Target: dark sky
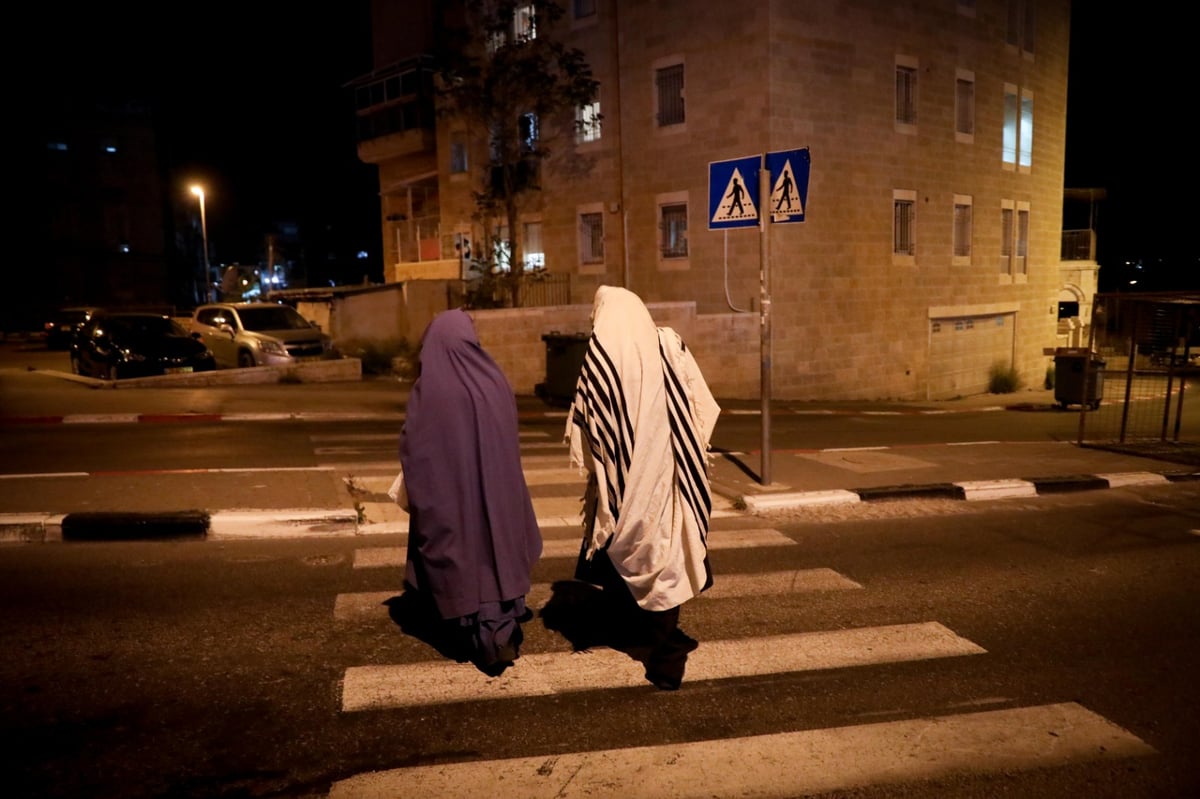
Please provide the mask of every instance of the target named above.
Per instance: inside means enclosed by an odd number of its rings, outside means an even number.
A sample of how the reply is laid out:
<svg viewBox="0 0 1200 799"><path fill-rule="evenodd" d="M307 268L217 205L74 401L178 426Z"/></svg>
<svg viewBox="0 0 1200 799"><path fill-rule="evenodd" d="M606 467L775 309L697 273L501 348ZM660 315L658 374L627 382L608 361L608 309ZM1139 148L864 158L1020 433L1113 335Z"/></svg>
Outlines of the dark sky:
<svg viewBox="0 0 1200 799"><path fill-rule="evenodd" d="M331 224L370 248L379 246L375 171L356 160L351 101L341 85L371 69L369 0L318 0L309 4L276 0L208 0L199 4L137 4L136 14L127 2L79 4L68 13L60 6L41 3L46 18L34 26L34 64L51 79L40 86L118 83L158 98L171 155L182 180L199 179L209 186L207 208L214 253L222 261L255 260L259 241L275 219L295 219L310 228ZM1184 26L1175 14L1152 20L1111 12L1107 4L1078 0L1074 4L1068 108L1066 186L1106 188L1109 197L1100 210L1101 264L1120 257L1196 255L1188 204L1180 199L1196 174L1194 154L1183 146L1190 133L1190 70L1182 70Z"/></svg>
<svg viewBox="0 0 1200 799"><path fill-rule="evenodd" d="M199 204L186 188L193 181L205 184L210 245L215 261L254 263L274 222L287 220L302 225L309 237L334 225L333 232L315 237L359 240L378 261L379 220L375 170L357 160L353 110L345 83L371 69L369 0L332 0L307 3L272 0L207 0L201 3L81 3L68 14L50 3L42 13L54 15L40 31L46 42L38 48L55 85L100 92L118 87L118 92L152 100L160 121L159 143L175 170L183 204Z"/></svg>

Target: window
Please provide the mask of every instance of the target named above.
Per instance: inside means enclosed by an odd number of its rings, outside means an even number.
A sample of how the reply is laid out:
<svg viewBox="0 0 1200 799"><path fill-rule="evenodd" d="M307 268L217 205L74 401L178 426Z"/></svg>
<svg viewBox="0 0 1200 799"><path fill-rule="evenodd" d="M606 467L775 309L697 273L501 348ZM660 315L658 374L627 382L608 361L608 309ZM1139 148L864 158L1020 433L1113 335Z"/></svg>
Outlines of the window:
<svg viewBox="0 0 1200 799"><path fill-rule="evenodd" d="M655 70L655 88L658 126L663 127L685 123L684 86L684 64L675 63Z"/></svg>
<svg viewBox="0 0 1200 799"><path fill-rule="evenodd" d="M1002 143L1002 162L1007 167L1020 167L1021 171L1029 172L1032 161L1033 123L1033 95L1031 91L1023 89L1018 92L1018 88L1012 84L1004 84L1004 117Z"/></svg>
<svg viewBox="0 0 1200 799"><path fill-rule="evenodd" d="M493 267L495 272L509 272L511 261L511 244L509 237L507 225L499 225L495 227L492 243Z"/></svg>
<svg viewBox="0 0 1200 799"><path fill-rule="evenodd" d="M908 190L894 190L893 195L894 229L893 236L893 255L911 257L915 256L915 222L916 192Z"/></svg>
<svg viewBox="0 0 1200 799"><path fill-rule="evenodd" d="M601 140L601 123L600 104L599 99L576 108L576 143L585 143Z"/></svg>
<svg viewBox="0 0 1200 799"><path fill-rule="evenodd" d="M1017 203L1016 253L1016 258L1014 274L1019 275L1027 275L1028 271L1027 261L1029 238L1029 209L1027 203Z"/></svg>
<svg viewBox="0 0 1200 799"><path fill-rule="evenodd" d="M972 251L972 197L964 195L955 195L953 213L953 263L963 265L970 265Z"/></svg>
<svg viewBox="0 0 1200 799"><path fill-rule="evenodd" d="M1031 166L1031 155L1033 131L1033 98L1032 93L1026 90L1022 90L1020 100L1020 116L1018 165L1027 172Z"/></svg>
<svg viewBox="0 0 1200 799"><path fill-rule="evenodd" d="M1014 222L1015 210L1012 201L1002 200L1001 217L1000 262L1000 275L1011 275L1013 270L1012 264L1015 226Z"/></svg>
<svg viewBox="0 0 1200 799"><path fill-rule="evenodd" d="M533 3L518 3L512 10L513 17L511 31L500 30L489 33L487 44L489 53L494 53L501 48L510 43L517 44L536 38L536 15Z"/></svg>
<svg viewBox="0 0 1200 799"><path fill-rule="evenodd" d="M542 242L542 221L531 221L524 224L523 253L524 271L541 269L545 268L545 261L544 248Z"/></svg>
<svg viewBox="0 0 1200 799"><path fill-rule="evenodd" d="M522 115L520 119L519 138L522 153L532 153L536 152L539 135L539 122L536 114L531 112Z"/></svg>
<svg viewBox="0 0 1200 799"><path fill-rule="evenodd" d="M918 65L916 60L905 56L897 56L895 80L895 121L898 126L915 126L917 122L917 87Z"/></svg>
<svg viewBox="0 0 1200 799"><path fill-rule="evenodd" d="M579 20L590 18L596 16L596 0L573 0L572 6L574 19Z"/></svg>
<svg viewBox="0 0 1200 799"><path fill-rule="evenodd" d="M1017 131L1018 127L1017 106L1017 88L1011 84L1005 84L1004 95L1002 145L1002 164L1015 166L1017 157Z"/></svg>
<svg viewBox="0 0 1200 799"><path fill-rule="evenodd" d="M659 209L660 239L660 251L662 259L688 258L687 225L687 204L660 204Z"/></svg>
<svg viewBox="0 0 1200 799"><path fill-rule="evenodd" d="M1020 49L1026 54L1032 56L1034 52L1034 45L1036 28L1035 21L1035 0L1008 0L1007 29L1006 40L1007 44Z"/></svg>
<svg viewBox="0 0 1200 799"><path fill-rule="evenodd" d="M975 117L975 84L974 73L966 70L958 70L956 75L955 96L955 126L956 140L969 143L973 141Z"/></svg>
<svg viewBox="0 0 1200 799"><path fill-rule="evenodd" d="M451 133L450 152L450 171L452 174L457 173L463 173L468 171L468 152L466 134L461 132Z"/></svg>
<svg viewBox="0 0 1200 799"><path fill-rule="evenodd" d="M601 210L589 208L580 212L578 216L579 224L579 259L582 264L596 264L604 262L604 245L603 214Z"/></svg>

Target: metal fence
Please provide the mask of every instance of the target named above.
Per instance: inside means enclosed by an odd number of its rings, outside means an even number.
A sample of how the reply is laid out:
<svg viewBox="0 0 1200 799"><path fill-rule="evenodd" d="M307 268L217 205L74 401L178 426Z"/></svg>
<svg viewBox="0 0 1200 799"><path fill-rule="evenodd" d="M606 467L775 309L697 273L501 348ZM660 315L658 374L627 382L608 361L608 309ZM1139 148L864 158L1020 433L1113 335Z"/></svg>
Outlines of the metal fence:
<svg viewBox="0 0 1200 799"><path fill-rule="evenodd" d="M1069 352L1056 357L1056 397L1065 380L1072 382L1068 399L1081 400L1078 443L1200 466L1200 293L1098 294L1094 301L1089 349L1075 362ZM1062 364L1077 365L1077 375L1063 369Z"/></svg>
<svg viewBox="0 0 1200 799"><path fill-rule="evenodd" d="M501 281L462 280L449 282L447 288L447 307L487 308L510 307L514 304L509 287ZM570 304L570 274L543 272L527 276L521 281L517 306L522 307L542 307Z"/></svg>

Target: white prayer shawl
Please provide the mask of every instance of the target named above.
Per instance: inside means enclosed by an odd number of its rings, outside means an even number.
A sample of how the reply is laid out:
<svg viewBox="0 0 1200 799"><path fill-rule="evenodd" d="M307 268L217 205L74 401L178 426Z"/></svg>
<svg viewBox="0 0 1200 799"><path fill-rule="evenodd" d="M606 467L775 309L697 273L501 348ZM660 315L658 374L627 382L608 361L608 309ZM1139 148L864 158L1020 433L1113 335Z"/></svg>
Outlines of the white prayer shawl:
<svg viewBox="0 0 1200 799"><path fill-rule="evenodd" d="M708 573L705 564L711 503L707 455L708 444L720 411L691 353L673 329L657 327L637 295L617 287L599 287L593 307L593 330L565 431L572 463L594 475L597 498L594 523L585 532L584 553L589 561L597 550L604 550L642 608L659 612L677 606L703 591Z"/></svg>

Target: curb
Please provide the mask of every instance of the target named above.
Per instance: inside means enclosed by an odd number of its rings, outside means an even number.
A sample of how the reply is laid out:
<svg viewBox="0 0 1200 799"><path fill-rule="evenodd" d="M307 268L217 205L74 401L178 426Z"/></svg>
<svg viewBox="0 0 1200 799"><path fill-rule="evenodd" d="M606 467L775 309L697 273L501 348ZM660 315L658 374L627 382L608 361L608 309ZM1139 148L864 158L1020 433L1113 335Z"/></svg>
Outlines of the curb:
<svg viewBox="0 0 1200 799"><path fill-rule="evenodd" d="M362 523L356 509L294 509L281 511L247 510L148 512L113 512L0 514L0 543L29 543L172 540L178 539L221 540L346 536L407 533L407 522ZM844 490L766 493L740 497L746 513L902 499L948 499L970 501L1039 496L1112 488L1200 481L1200 471L1131 472L1019 479L900 485ZM538 521L541 526L575 525L576 520L549 516ZM714 508L714 518L740 515L735 497L730 508Z"/></svg>
<svg viewBox="0 0 1200 799"><path fill-rule="evenodd" d="M1200 480L1200 472L1129 472L1091 475L1073 475L1054 477L900 485L855 489L746 495L741 499L748 511L757 512L822 505L839 505L902 499L947 499L973 501L1020 497L1031 497L1110 488L1183 482Z"/></svg>

